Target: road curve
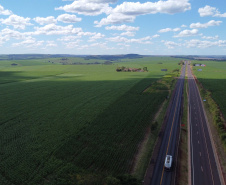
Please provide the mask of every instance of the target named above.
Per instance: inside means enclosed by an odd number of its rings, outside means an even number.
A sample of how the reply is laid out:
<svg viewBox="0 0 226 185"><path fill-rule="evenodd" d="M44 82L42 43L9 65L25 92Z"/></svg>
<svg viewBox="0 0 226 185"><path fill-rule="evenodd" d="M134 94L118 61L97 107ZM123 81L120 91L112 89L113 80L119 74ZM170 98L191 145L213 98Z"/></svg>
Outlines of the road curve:
<svg viewBox="0 0 226 185"><path fill-rule="evenodd" d="M150 185L170 185L175 174L175 170L170 171L166 172L164 169L164 164L166 155L172 155L173 157L173 161L175 161L175 157L177 150L178 134L180 126L180 115L182 99L184 83L185 71L185 65L183 65L180 77L178 79L176 86L176 90L175 95L174 95L172 104L168 118L165 129L161 145L159 150L159 154L157 160L155 161L155 165Z"/></svg>
<svg viewBox="0 0 226 185"><path fill-rule="evenodd" d="M191 162L190 160L191 168L191 185L220 185L222 184L220 179L218 170L213 150L207 125L207 123L202 105L202 100L201 100L197 86L189 65L188 66L188 74L189 96L189 103L190 137L190 148Z"/></svg>

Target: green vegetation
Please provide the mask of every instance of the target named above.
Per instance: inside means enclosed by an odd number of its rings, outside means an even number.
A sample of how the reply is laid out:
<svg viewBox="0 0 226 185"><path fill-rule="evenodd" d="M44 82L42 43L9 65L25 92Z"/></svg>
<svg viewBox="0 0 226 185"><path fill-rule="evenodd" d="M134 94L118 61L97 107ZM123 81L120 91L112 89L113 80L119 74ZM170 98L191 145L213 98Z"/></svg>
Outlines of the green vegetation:
<svg viewBox="0 0 226 185"><path fill-rule="evenodd" d="M162 78L163 85L157 81L167 74L160 69L167 68L169 72L180 68L177 64L179 59L163 58L159 60L152 57L136 58L121 64L137 68L147 67L150 71L146 73L119 73L115 71L117 63L113 65L61 65L58 60L51 58L52 62L47 59L0 61L0 107L1 111L0 118L0 142L1 146L0 157L0 184L49 184L121 184L139 184L133 176L122 174L129 174L134 166L134 158L137 153L139 143L143 140L147 128L152 127L152 121L155 114L169 93L167 86L172 86L173 77ZM19 64L12 67L12 63ZM161 61L161 66L157 63ZM144 92L146 88L150 90Z"/></svg>
<svg viewBox="0 0 226 185"><path fill-rule="evenodd" d="M226 132L225 118L226 116L226 96L225 92L226 82L226 62L206 61L205 60L204 64L206 64L206 67L193 67L194 74L196 75L202 87L201 92L202 96L203 94L203 99L207 99L206 100L205 104L207 104L208 108L213 116L213 120L214 124L218 130L220 136L226 150L226 139L224 136ZM202 68L201 72L197 71L197 69L199 69Z"/></svg>
<svg viewBox="0 0 226 185"><path fill-rule="evenodd" d="M183 113L181 123L180 139L179 148L178 158L177 175L177 180L176 184L179 185L187 185L188 183L188 123L188 100L188 84L186 79L184 84L183 101Z"/></svg>

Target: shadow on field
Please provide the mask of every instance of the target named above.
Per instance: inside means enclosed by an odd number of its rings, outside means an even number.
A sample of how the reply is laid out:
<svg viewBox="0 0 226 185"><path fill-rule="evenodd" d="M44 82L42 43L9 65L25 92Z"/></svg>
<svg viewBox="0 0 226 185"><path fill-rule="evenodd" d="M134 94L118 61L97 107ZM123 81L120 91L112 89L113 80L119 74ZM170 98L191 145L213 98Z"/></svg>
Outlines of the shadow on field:
<svg viewBox="0 0 226 185"><path fill-rule="evenodd" d="M97 81L81 81L79 77L61 78L60 77L41 80L32 81L31 77L20 78L20 73L6 72L0 72L1 79L0 83L8 82L8 86L0 85L1 90L0 95L1 100L0 105L1 112L0 119L0 139L1 143L0 160L0 184L7 182L18 184L37 184L43 181L44 178L50 181L54 181L60 176L79 171L80 174L84 170L101 173L109 175L116 175L130 172L138 146L144 136L147 129L150 125L154 115L162 103L168 95L168 91L162 91L150 93L141 93L161 76L142 78L132 78L127 80Z"/></svg>

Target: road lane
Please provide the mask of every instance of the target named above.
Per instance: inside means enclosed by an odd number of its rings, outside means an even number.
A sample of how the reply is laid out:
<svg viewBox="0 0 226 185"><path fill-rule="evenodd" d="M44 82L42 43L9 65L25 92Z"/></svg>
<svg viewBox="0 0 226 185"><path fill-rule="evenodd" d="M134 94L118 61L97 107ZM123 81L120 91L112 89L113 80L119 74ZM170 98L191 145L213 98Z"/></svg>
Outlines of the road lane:
<svg viewBox="0 0 226 185"><path fill-rule="evenodd" d="M179 122L181 107L184 83L185 71L185 64L182 68L182 71L180 76L178 79L176 86L175 85L176 90L175 94L173 98L173 102L171 108L167 121L166 127L164 133L162 143L160 148L158 157L155 163L155 166L151 181L151 185L156 185L160 184L169 185L171 184L172 178L175 174L175 170L174 170L167 172L164 169L164 164L166 155L168 154L173 156L173 161L175 161L175 156L177 149L177 144L179 133L180 124Z"/></svg>
<svg viewBox="0 0 226 185"><path fill-rule="evenodd" d="M189 112L190 128L190 132L191 136L190 137L191 159L191 176L192 180L191 181L192 185L201 185L199 184L208 185L220 185L221 183L215 158L208 130L207 123L202 105L202 103L196 83L191 72L190 65L188 68L188 74L189 96Z"/></svg>

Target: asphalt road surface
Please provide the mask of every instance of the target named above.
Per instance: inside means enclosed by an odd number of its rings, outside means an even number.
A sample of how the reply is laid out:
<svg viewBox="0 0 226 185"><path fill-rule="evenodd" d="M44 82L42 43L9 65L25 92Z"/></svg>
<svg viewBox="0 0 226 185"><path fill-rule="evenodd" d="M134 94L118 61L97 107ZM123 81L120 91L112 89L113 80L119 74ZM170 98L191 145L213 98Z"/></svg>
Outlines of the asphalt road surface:
<svg viewBox="0 0 226 185"><path fill-rule="evenodd" d="M221 185L221 183L217 166L212 146L207 125L207 122L205 118L204 111L202 105L202 100L201 100L197 86L191 72L190 66L188 64L188 73L189 95L189 107L190 131L190 135L191 169L191 185Z"/></svg>
<svg viewBox="0 0 226 185"><path fill-rule="evenodd" d="M180 126L180 115L182 99L184 83L185 71L185 65L183 65L181 74L177 82L176 86L176 90L175 94L173 98L173 102L171 107L169 115L165 129L161 146L159 150L159 154L157 160L156 160L154 169L153 174L151 180L151 185L170 185L172 182L173 177L175 173L175 168L174 168L170 171L165 171L164 168L164 164L166 156L167 155L172 155L173 157L173 161L175 161L175 156L177 151L178 135L179 130Z"/></svg>

